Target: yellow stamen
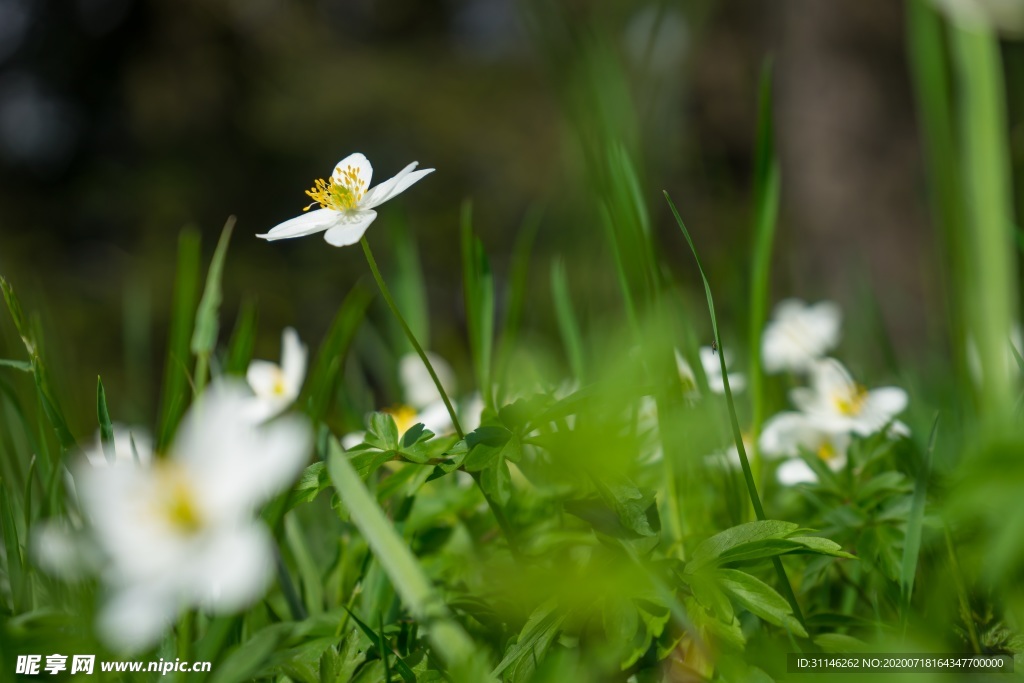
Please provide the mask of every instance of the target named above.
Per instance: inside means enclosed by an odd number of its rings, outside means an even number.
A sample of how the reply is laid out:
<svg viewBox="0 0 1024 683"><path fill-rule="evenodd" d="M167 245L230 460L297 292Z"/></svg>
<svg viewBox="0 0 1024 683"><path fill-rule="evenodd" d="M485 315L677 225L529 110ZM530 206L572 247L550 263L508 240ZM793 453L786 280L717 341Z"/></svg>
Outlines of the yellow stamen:
<svg viewBox="0 0 1024 683"><path fill-rule="evenodd" d="M838 454L833 444L829 441L824 441L819 447L817 451L817 456L822 460L827 462L835 458Z"/></svg>
<svg viewBox="0 0 1024 683"><path fill-rule="evenodd" d="M384 412L392 416L395 422L400 438L410 428L419 422L417 411L409 406L405 405L400 405L384 410Z"/></svg>
<svg viewBox="0 0 1024 683"><path fill-rule="evenodd" d="M283 371L279 368L275 368L274 379L272 391L275 396L283 396L287 390L285 379Z"/></svg>
<svg viewBox="0 0 1024 683"><path fill-rule="evenodd" d="M329 181L322 179L317 179L313 188L305 192L321 208L338 211L355 210L366 192L366 182L360 178L358 170L352 166L347 166L343 172L338 166L335 174ZM311 204L303 209L308 210L314 205ZM340 182L335 179L340 177Z"/></svg>
<svg viewBox="0 0 1024 683"><path fill-rule="evenodd" d="M179 468L170 463L159 463L155 466L160 488L154 501L157 514L176 531L186 535L194 534L202 528L203 520L189 481Z"/></svg>
<svg viewBox="0 0 1024 683"><path fill-rule="evenodd" d="M842 414L848 416L854 416L860 413L868 396L868 392L866 388L858 383L852 386L851 391L842 395L837 395L832 398L838 411Z"/></svg>

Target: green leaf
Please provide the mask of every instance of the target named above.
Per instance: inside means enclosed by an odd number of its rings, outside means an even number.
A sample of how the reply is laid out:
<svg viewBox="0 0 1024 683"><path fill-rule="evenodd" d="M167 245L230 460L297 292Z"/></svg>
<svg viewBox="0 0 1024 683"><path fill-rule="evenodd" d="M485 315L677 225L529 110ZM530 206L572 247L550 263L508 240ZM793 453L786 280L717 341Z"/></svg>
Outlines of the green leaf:
<svg viewBox="0 0 1024 683"><path fill-rule="evenodd" d="M687 572L691 572L713 561L728 550L742 544L765 539L782 539L799 528L795 523L774 520L752 522L736 526L719 533L707 539L696 547L687 564Z"/></svg>
<svg viewBox="0 0 1024 683"><path fill-rule="evenodd" d="M464 463L465 469L470 472L481 471L489 467L496 467L506 459L516 462L521 458L521 446L518 438L506 428L499 426L482 426L466 436L466 441L469 451Z"/></svg>
<svg viewBox="0 0 1024 683"><path fill-rule="evenodd" d="M98 375L97 380L97 416L100 434L101 446L107 461L113 463L116 458L116 454L114 450L114 438L112 424L106 399L104 388L100 377Z"/></svg>
<svg viewBox="0 0 1024 683"><path fill-rule="evenodd" d="M253 680L255 674L260 671L264 664L278 647L292 634L293 624L287 622L270 625L257 632L250 638L232 650L211 675L209 683L240 683Z"/></svg>
<svg viewBox="0 0 1024 683"><path fill-rule="evenodd" d="M382 629L379 634L372 629L364 622L352 611L347 608L345 608L352 619L368 638L377 645L381 653L382 658L386 658L388 654L395 658L396 667L403 680L407 683L415 683L416 679L415 675L405 662L402 659L388 644L386 640Z"/></svg>
<svg viewBox="0 0 1024 683"><path fill-rule="evenodd" d="M569 287L563 261L557 260L552 263L551 272L551 284L559 330L572 373L573 377L581 381L585 380L584 371L585 367L582 337L569 291Z"/></svg>
<svg viewBox="0 0 1024 683"><path fill-rule="evenodd" d="M327 467L332 481L351 518L389 578L395 589L412 615L419 620L436 652L447 663L455 681L493 680L486 672L480 651L459 624L452 619L449 612L413 555L408 545L391 524L360 478L337 441L332 439Z"/></svg>
<svg viewBox="0 0 1024 683"><path fill-rule="evenodd" d="M23 610L26 604L27 595L25 595L26 571L21 551L15 517L9 493L4 482L0 481L0 529L3 533L4 546L6 557L6 567L15 611L19 612Z"/></svg>
<svg viewBox="0 0 1024 683"><path fill-rule="evenodd" d="M222 299L222 275L227 250L236 220L234 216L230 216L224 226L209 267L205 287L196 312L195 323L191 340L190 349L193 355L210 357L215 347L219 330L219 309Z"/></svg>
<svg viewBox="0 0 1024 683"><path fill-rule="evenodd" d="M313 423L323 421L327 414L344 366L344 361L359 326L373 297L372 292L365 287L357 284L349 292L340 306L329 331L317 352L308 374L306 384L300 402L308 405L308 413Z"/></svg>
<svg viewBox="0 0 1024 683"><path fill-rule="evenodd" d="M508 668L516 664L525 658L534 659L540 659L564 621L567 616L556 612L557 603L553 600L549 600L535 609L524 626L516 642L507 649L501 661L491 673L491 678L497 678Z"/></svg>
<svg viewBox="0 0 1024 683"><path fill-rule="evenodd" d="M511 497L511 474L507 464L504 459L499 459L496 465L486 468L480 474L480 486L491 498L503 506L507 504Z"/></svg>
<svg viewBox="0 0 1024 683"><path fill-rule="evenodd" d="M856 559L856 556L842 550L840 545L829 539L821 537L801 536L793 536L786 539L800 544L812 552L818 554L850 559Z"/></svg>
<svg viewBox="0 0 1024 683"><path fill-rule="evenodd" d="M31 372L32 368L31 363L24 361L5 359L0 359L0 367L8 367L25 372Z"/></svg>
<svg viewBox="0 0 1024 683"><path fill-rule="evenodd" d="M252 358L256 335L258 318L258 311L254 301L247 299L243 302L237 317L234 329L228 344L228 349L223 369L226 374L239 375L244 375Z"/></svg>
<svg viewBox="0 0 1024 683"><path fill-rule="evenodd" d="M834 633L827 633L814 636L813 642L822 649L823 652L840 654L845 653L862 653L870 650L870 646L864 641L846 634Z"/></svg>
<svg viewBox="0 0 1024 683"><path fill-rule="evenodd" d="M721 588L739 604L755 615L800 637L807 637L807 633L799 622L793 615L792 609L787 600L765 583L747 573L732 569L721 568L717 572L717 579Z"/></svg>
<svg viewBox="0 0 1024 683"><path fill-rule="evenodd" d="M17 331L29 355L32 356L36 354L37 350L32 338L31 332L25 319L22 307L11 285L7 279L0 275L0 285L6 304L14 322Z"/></svg>
<svg viewBox="0 0 1024 683"><path fill-rule="evenodd" d="M382 450L389 451L397 450L399 446L399 436L397 426L393 418L390 414L382 412L376 412L371 415L365 441L369 444Z"/></svg>
<svg viewBox="0 0 1024 683"><path fill-rule="evenodd" d="M185 229L179 238L177 267L174 288L167 357L165 365L159 424L157 435L156 451L162 451L168 445L187 404L187 392L189 380L188 359L198 292L200 252L200 236L194 229Z"/></svg>
<svg viewBox="0 0 1024 683"><path fill-rule="evenodd" d="M468 201L463 204L461 219L461 233L464 297L471 354L478 384L487 406L492 405L493 395L491 384L492 354L494 332L494 284L489 262L480 241L472 232L472 206Z"/></svg>

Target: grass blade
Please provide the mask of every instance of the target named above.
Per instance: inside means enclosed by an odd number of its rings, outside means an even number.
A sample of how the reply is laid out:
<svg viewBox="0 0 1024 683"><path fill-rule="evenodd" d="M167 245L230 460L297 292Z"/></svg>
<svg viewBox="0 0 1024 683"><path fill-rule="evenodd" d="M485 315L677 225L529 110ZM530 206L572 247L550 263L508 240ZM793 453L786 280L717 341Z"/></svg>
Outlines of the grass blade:
<svg viewBox="0 0 1024 683"><path fill-rule="evenodd" d="M764 377L761 352L761 337L766 322L770 285L770 271L772 251L777 222L780 191L780 168L774 152L772 106L772 69L769 61L762 68L760 90L754 196L754 245L751 284L750 282L749 355L750 390L753 406L751 433L751 445L752 467L756 481L760 479L760 459L758 449L758 439L765 414Z"/></svg>
<svg viewBox="0 0 1024 683"><path fill-rule="evenodd" d="M922 538L928 479L931 473L931 465L937 433L939 417L935 416L924 457L916 479L910 513L908 517L901 568L901 596L902 612L901 617L905 632L912 596Z"/></svg>
<svg viewBox="0 0 1024 683"><path fill-rule="evenodd" d="M230 239L236 220L232 215L225 224L209 267L205 288L197 309L194 329L191 340L190 349L196 358L196 366L194 374L195 390L198 395L206 385L209 362L215 348L219 332L219 309L223 298L221 285L223 268Z"/></svg>
<svg viewBox="0 0 1024 683"><path fill-rule="evenodd" d="M491 384L492 354L494 334L494 293L493 278L488 260L481 243L472 231L472 208L470 202L465 202L462 208L461 235L464 287L464 299L471 352L479 388L486 404L493 405L493 395Z"/></svg>
<svg viewBox="0 0 1024 683"><path fill-rule="evenodd" d="M551 284L558 326L574 378L580 381L584 381L584 356L582 338L578 323L575 315L564 264L561 260L554 260L551 266Z"/></svg>
<svg viewBox="0 0 1024 683"><path fill-rule="evenodd" d="M747 457L737 416L725 362L725 353L718 328L713 299L709 283L693 241L669 195L665 192L665 197L674 216L695 258L705 291L715 341L719 350L718 356L722 375L726 400L733 434L750 500L758 520L764 521L766 518ZM772 561L780 580L785 596L790 604L797 619L802 625L804 620L786 573L778 557L773 557Z"/></svg>
<svg viewBox="0 0 1024 683"><path fill-rule="evenodd" d="M200 235L193 229L185 229L179 237L178 258L172 306L167 357L165 365L159 424L156 447L158 451L164 449L169 442L186 407L188 385L190 380L185 362L188 358L198 291L200 251Z"/></svg>
<svg viewBox="0 0 1024 683"><path fill-rule="evenodd" d="M113 463L116 458L116 454L114 450L114 440L113 429L105 394L105 390L100 377L98 375L97 380L97 417L100 434L101 447L108 462Z"/></svg>
<svg viewBox="0 0 1024 683"><path fill-rule="evenodd" d="M252 358L258 322L258 311L255 301L247 299L242 304L228 345L228 349L223 369L225 374L244 375Z"/></svg>
<svg viewBox="0 0 1024 683"><path fill-rule="evenodd" d="M447 607L426 576L406 543L388 520L374 498L367 489L336 440L331 439L328 469L332 482L352 519L390 579L406 606L426 630L431 644L449 667L454 680L471 682L495 680L487 674L485 664L473 642L463 628L453 620Z"/></svg>

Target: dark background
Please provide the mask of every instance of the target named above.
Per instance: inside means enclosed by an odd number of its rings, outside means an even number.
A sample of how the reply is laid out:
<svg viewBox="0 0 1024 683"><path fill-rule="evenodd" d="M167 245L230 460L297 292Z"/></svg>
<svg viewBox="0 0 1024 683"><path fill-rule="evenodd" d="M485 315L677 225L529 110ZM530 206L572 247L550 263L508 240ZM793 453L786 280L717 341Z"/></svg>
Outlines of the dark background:
<svg viewBox="0 0 1024 683"><path fill-rule="evenodd" d="M566 254L575 286L590 307L617 306L615 285L581 179L584 175L566 106L567 87L556 46L575 33L600 35L627 78L627 106L635 112L643 177L664 259L683 275L693 270L684 244L659 195L669 189L704 252L726 316L743 310L749 258L750 204L758 77L768 55L774 63L776 135L783 176L783 207L775 254L773 301L794 294L806 299L836 298L847 307L847 338L877 339L880 331L906 359L943 347L937 247L930 227L920 146L904 44L904 5L886 0L808 0L703 2L564 2L534 5L498 0L0 0L0 273L12 280L28 309L39 310L71 399L89 402L95 374L102 374L115 407L147 420L163 357L177 238L182 226L198 227L208 256L228 215L239 218L225 273L224 327L228 329L243 296L260 303L260 357L277 357L280 327L292 324L313 344L320 339L345 292L368 272L359 249L331 249L319 236L269 244L253 236L298 213L308 200L302 192L353 150L369 156L379 183L413 160L438 171L385 207L369 235L387 267L387 223L404 216L419 243L434 323L434 347L454 358L465 349L458 250L458 216L463 199L473 200L475 222L502 285L517 232L530 207L543 207L525 322L542 332L551 329L547 277L551 255ZM1024 54L1019 43L1005 42L1013 164L1024 165ZM8 357L18 353L7 321L0 324Z"/></svg>

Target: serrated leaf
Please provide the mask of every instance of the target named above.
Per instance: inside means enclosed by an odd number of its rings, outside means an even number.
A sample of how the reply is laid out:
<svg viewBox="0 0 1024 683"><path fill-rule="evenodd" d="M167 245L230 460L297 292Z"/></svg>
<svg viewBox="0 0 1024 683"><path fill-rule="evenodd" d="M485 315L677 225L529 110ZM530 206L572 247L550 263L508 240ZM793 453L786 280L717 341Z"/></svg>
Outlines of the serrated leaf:
<svg viewBox="0 0 1024 683"><path fill-rule="evenodd" d="M382 450L389 451L397 450L399 445L399 433L393 417L389 414L381 412L376 412L371 415L365 442Z"/></svg>

